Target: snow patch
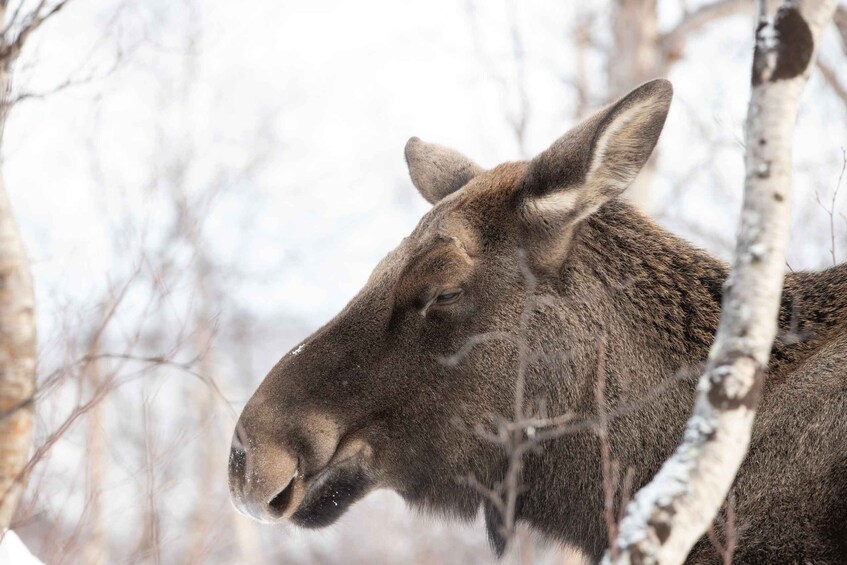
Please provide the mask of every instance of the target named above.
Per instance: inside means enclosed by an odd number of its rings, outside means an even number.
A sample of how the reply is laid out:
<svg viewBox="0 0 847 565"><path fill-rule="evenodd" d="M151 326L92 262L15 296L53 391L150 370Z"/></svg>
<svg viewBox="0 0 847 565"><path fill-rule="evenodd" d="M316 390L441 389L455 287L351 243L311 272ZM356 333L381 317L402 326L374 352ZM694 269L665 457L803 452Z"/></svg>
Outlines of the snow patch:
<svg viewBox="0 0 847 565"><path fill-rule="evenodd" d="M4 534L0 543L0 563L6 564L23 565L44 565L41 561L32 555L20 538L11 530L7 530Z"/></svg>

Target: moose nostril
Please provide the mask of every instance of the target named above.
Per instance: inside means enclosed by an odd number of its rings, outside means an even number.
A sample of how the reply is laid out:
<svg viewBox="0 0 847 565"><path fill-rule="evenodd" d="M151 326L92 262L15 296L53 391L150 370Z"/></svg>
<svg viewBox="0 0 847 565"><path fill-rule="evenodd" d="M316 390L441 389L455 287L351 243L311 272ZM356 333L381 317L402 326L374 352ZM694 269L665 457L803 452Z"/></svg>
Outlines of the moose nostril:
<svg viewBox="0 0 847 565"><path fill-rule="evenodd" d="M268 502L268 506L272 513L277 516L282 516L291 503L295 484L299 474L299 460L297 466L290 480L283 490L277 494Z"/></svg>
<svg viewBox="0 0 847 565"><path fill-rule="evenodd" d="M290 504L292 498L293 484L292 480L283 490L270 500L268 504L271 511L276 515L281 516Z"/></svg>

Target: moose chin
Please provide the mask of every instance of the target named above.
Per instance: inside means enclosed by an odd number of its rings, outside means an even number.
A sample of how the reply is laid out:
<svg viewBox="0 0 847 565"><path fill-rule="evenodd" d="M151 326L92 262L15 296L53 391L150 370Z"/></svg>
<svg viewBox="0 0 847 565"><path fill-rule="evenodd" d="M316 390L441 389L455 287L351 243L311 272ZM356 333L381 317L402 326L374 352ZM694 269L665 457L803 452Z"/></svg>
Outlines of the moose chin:
<svg viewBox="0 0 847 565"><path fill-rule="evenodd" d="M525 414L573 414L576 421L594 418L599 409L595 389L602 363L610 452L631 475L634 490L648 482L679 443L695 397L696 374L705 361L718 321L728 265L661 228L620 197L646 163L660 135L673 97L670 82L655 79L584 120L532 160L506 163L486 170L452 149L411 138L404 149L412 183L432 206L412 232L377 265L366 285L336 317L280 359L243 409L234 435L229 466L231 497L240 511L266 523L287 520L304 527L326 527L373 489L390 489L423 510L470 519L483 512L493 548L501 554L506 544L502 513L480 489L503 489L509 470L509 451L482 432L514 417L517 394ZM737 563L847 562L847 265L815 273L787 274L780 317L781 336L774 345L750 448L734 484ZM587 426L574 426L570 433L551 434L522 456L513 517L546 537L579 547L595 561L606 547L600 438ZM703 539L688 557L693 562L715 562L717 554Z"/></svg>

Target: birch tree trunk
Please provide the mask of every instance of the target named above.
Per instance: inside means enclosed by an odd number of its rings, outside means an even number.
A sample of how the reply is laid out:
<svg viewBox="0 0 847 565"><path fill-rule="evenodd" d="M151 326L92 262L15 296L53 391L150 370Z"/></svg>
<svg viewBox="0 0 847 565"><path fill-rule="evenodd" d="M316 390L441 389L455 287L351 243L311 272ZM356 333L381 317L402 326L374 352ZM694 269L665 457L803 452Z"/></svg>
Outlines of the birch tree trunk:
<svg viewBox="0 0 847 565"><path fill-rule="evenodd" d="M19 476L27 462L31 441L35 364L35 344L34 299L29 265L2 181L0 179L0 533L8 528L25 483Z"/></svg>
<svg viewBox="0 0 847 565"><path fill-rule="evenodd" d="M195 206L189 200L184 188L179 184L175 189L174 199L179 220L177 229L193 251L193 286L197 301L198 310L195 318L194 347L198 355L200 374L209 382L198 392L193 386L188 392L187 402L195 407L192 412L198 417L199 431L196 444L199 451L197 458L201 463L197 473L198 489L202 496L195 506L191 521L192 538L184 563L191 564L204 562L214 547L216 532L220 530L220 517L216 515L219 504L208 494L216 492L220 477L218 471L226 468L228 453L218 448L229 440L228 432L224 430L216 412L216 399L215 388L225 397L229 397L218 369L220 363L216 356L215 305L220 302L216 297L214 282L218 277L201 234L202 216L195 215ZM254 522L237 512L231 512L237 542L239 562L248 563L261 563L261 546Z"/></svg>
<svg viewBox="0 0 847 565"><path fill-rule="evenodd" d="M0 536L8 528L25 484L24 469L27 462L31 441L33 405L35 386L36 340L34 313L34 293L29 263L5 188L0 168ZM10 21L7 17L8 0L0 0L0 24L3 28L0 38L0 151L2 147L6 119L13 103L10 93L12 65L31 34L66 5L69 0L60 0L49 7L43 0L27 13L18 4ZM17 34L12 33L13 23L20 25Z"/></svg>
<svg viewBox="0 0 847 565"><path fill-rule="evenodd" d="M105 405L102 400L92 405L87 417L87 498L87 519L83 557L85 565L102 565L108 562L108 549L103 508L103 493L106 474L106 432L104 427ZM96 359L100 351L99 339L94 337L86 355L92 360L86 367L83 374L83 388L88 388L92 395L96 395L103 383L100 364Z"/></svg>
<svg viewBox="0 0 847 565"><path fill-rule="evenodd" d="M746 171L744 203L732 272L725 286L721 318L704 374L700 378L694 412L688 422L682 444L650 483L635 495L620 526L617 542L606 554L604 562L680 564L714 519L746 454L769 354L777 331L777 319L784 275L784 257L789 235L793 134L799 100L804 88L822 30L833 14L836 0L786 0L773 18L768 17L764 1L760 1L752 74L752 89L746 124Z"/></svg>
<svg viewBox="0 0 847 565"><path fill-rule="evenodd" d="M0 177L0 536L8 528L24 486L24 481L20 476L27 461L31 442L33 399L35 387L35 332L33 287L29 264L1 175ZM9 104L9 60L0 60L0 148L2 148L2 133ZM0 3L0 22L4 22L5 6Z"/></svg>
<svg viewBox="0 0 847 565"><path fill-rule="evenodd" d="M655 0L619 0L614 14L613 23L614 53L609 57L607 71L608 93L609 101L615 100L626 93L634 86L659 76L660 60L657 5ZM624 197L646 211L650 203L650 188L656 167L658 151L656 150L625 193Z"/></svg>

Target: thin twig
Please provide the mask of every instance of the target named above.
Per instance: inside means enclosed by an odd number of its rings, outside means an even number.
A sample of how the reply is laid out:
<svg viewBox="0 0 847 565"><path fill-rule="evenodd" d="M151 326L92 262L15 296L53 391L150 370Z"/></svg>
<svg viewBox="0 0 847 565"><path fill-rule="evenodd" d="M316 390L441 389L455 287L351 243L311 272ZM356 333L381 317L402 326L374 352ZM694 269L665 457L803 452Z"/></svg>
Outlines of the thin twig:
<svg viewBox="0 0 847 565"><path fill-rule="evenodd" d="M847 167L847 152L842 146L842 167L828 208L821 200L820 195L816 192L815 194L817 202L829 216L830 232L831 243L830 248L831 261L833 266L837 266L836 253L836 241L835 214L836 202L844 174Z"/></svg>

